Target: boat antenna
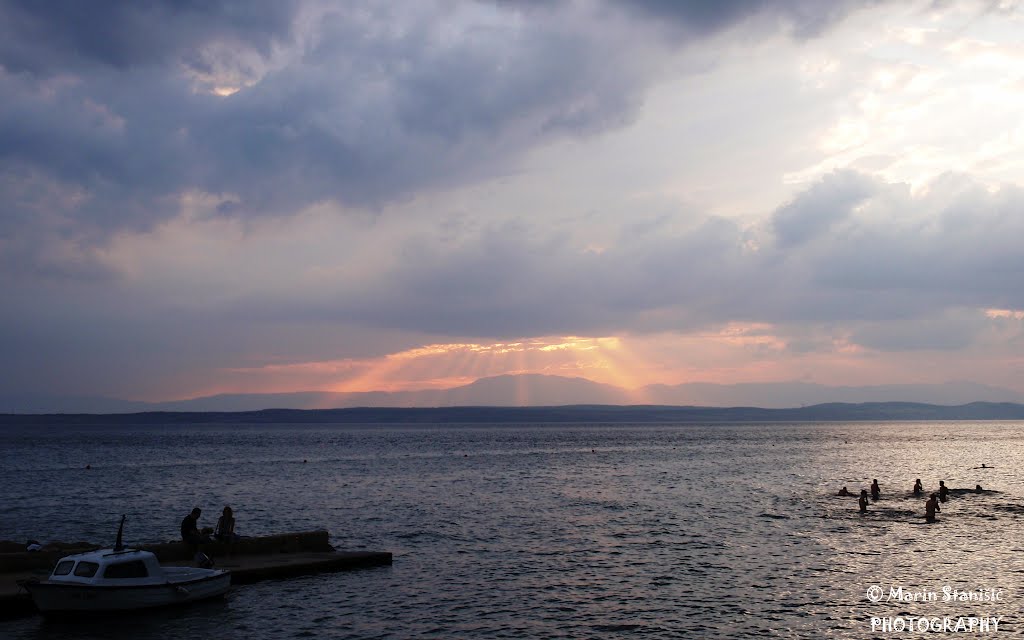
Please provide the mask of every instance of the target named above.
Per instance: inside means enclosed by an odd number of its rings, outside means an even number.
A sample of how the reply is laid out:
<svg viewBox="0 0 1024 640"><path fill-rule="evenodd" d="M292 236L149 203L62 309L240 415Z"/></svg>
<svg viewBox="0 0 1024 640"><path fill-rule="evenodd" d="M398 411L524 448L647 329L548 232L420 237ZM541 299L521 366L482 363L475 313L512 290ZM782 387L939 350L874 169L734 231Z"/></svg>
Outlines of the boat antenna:
<svg viewBox="0 0 1024 640"><path fill-rule="evenodd" d="M118 552L124 549L122 538L123 538L123 528L126 517L123 513L121 520L118 531L115 545L113 550Z"/></svg>

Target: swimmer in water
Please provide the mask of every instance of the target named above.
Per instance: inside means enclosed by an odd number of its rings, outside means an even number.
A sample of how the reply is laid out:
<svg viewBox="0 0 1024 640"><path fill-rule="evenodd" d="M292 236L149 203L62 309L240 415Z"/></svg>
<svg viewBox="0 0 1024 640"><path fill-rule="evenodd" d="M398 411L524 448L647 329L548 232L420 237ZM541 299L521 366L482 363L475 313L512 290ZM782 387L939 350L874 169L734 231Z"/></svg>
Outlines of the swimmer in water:
<svg viewBox="0 0 1024 640"><path fill-rule="evenodd" d="M926 521L933 524L936 520L935 512L941 511L935 493L932 493L925 505L926 511Z"/></svg>
<svg viewBox="0 0 1024 640"><path fill-rule="evenodd" d="M851 494L848 490L846 486L843 486L839 491L837 495L842 496L851 496L854 494Z"/></svg>
<svg viewBox="0 0 1024 640"><path fill-rule="evenodd" d="M923 492L923 486L920 479L916 479L915 484L913 488L913 495L916 497L920 496Z"/></svg>
<svg viewBox="0 0 1024 640"><path fill-rule="evenodd" d="M939 480L939 500L942 502L946 502L948 498L948 494L949 490L944 483L944 481Z"/></svg>
<svg viewBox="0 0 1024 640"><path fill-rule="evenodd" d="M880 488L877 479L874 479L872 483L870 488L871 492L872 500L877 502L879 498L880 492Z"/></svg>
<svg viewBox="0 0 1024 640"><path fill-rule="evenodd" d="M975 493L977 494L981 494L983 491L983 489L981 485L979 484L977 484L975 488Z"/></svg>
<svg viewBox="0 0 1024 640"><path fill-rule="evenodd" d="M858 501L860 513L866 513L867 511L868 501L867 490L863 489L862 488L860 497Z"/></svg>

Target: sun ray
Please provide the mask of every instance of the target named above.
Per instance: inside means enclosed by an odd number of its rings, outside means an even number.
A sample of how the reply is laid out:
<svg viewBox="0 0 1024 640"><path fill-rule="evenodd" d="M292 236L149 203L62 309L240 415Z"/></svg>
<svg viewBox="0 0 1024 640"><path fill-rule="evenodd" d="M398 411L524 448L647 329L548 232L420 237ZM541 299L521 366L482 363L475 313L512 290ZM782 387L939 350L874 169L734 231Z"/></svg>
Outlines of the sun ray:
<svg viewBox="0 0 1024 640"><path fill-rule="evenodd" d="M740 357L759 352L775 356L787 347L771 326L733 323L695 334L668 333L642 336L542 336L490 342L431 343L374 358L281 363L225 370L218 392L322 391L329 393L437 390L463 386L485 377L501 375L538 374L583 378L598 383L612 385L633 394L629 401L642 404L650 398L639 393L645 386L657 383L673 385L695 380L708 381L771 379L776 365L773 359ZM514 403L526 405L532 402L528 380L519 380L515 389ZM1020 317L1016 311L988 310L992 318Z"/></svg>

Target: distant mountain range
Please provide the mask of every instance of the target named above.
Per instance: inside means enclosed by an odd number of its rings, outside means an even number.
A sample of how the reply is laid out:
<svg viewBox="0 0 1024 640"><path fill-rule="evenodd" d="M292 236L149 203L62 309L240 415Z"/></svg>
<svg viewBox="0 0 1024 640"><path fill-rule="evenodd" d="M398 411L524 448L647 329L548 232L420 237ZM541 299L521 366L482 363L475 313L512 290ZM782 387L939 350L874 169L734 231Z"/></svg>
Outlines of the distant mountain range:
<svg viewBox="0 0 1024 640"><path fill-rule="evenodd" d="M836 403L854 404L873 403L918 403L951 407L973 403L1024 403L1024 394L1007 389L966 382L951 382L929 385L828 386L801 382L732 384L690 383L675 385L651 385L633 390L593 382L583 378L528 374L486 377L467 385L441 390L347 393L311 392L269 394L223 394L178 401L151 403L92 397L63 397L38 394L0 396L0 413L80 413L103 414L149 412L244 412L271 409L325 409L358 407L377 408L476 407L563 407L569 405L644 405L705 408L746 407L766 409L784 409Z"/></svg>
<svg viewBox="0 0 1024 640"><path fill-rule="evenodd" d="M553 407L494 407L470 406L427 408L353 408L313 410L285 409L233 412L154 412L111 414L0 414L0 425L52 427L59 425L96 426L126 425L267 424L348 424L371 425L404 424L502 424L511 425L534 424L694 424L888 421L964 421L989 420L1024 421L1024 404L983 402L952 406L912 403L889 402L885 403L831 403L789 409L692 407L639 405L577 405Z"/></svg>

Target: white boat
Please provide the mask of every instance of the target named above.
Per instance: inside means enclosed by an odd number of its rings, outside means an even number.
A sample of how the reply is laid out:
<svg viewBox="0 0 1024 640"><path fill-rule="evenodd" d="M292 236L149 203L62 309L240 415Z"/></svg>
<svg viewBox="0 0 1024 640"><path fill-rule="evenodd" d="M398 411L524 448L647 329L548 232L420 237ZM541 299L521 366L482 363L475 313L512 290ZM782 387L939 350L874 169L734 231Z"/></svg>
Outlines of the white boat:
<svg viewBox="0 0 1024 640"><path fill-rule="evenodd" d="M42 581L27 581L20 583L30 594L37 608L44 614L126 611L181 604L221 596L229 589L231 580L230 571L190 567L162 567L153 553L141 550L120 548L121 531L114 549L105 549L70 555L59 560L50 575Z"/></svg>

